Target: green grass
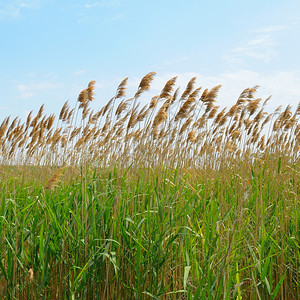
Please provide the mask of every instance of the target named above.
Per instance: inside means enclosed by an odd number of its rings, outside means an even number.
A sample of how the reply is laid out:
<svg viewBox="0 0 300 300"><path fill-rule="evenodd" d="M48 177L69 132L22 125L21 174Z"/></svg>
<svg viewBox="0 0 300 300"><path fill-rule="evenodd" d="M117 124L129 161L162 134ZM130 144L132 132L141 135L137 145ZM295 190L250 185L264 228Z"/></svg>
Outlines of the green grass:
<svg viewBox="0 0 300 300"><path fill-rule="evenodd" d="M43 188L46 179L52 175L47 173L37 179L25 179L25 175L16 173L13 167L8 168L0 182L1 195L0 210L0 297L6 299L185 299L243 299L296 299L299 294L299 165L291 165L282 157L271 160L266 164L259 160L250 165L242 162L234 167L225 167L217 171L186 169L157 169L129 168L125 170L118 166L111 169L96 169L86 166L68 178L67 170L56 188L52 192ZM32 172L36 174L36 170L27 170L27 177Z"/></svg>

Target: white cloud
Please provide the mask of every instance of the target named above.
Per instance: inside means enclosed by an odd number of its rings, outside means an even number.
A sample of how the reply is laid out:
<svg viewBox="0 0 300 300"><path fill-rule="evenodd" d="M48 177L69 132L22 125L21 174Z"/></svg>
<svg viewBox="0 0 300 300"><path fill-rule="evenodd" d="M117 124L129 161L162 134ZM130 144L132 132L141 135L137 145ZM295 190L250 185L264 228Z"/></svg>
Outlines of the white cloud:
<svg viewBox="0 0 300 300"><path fill-rule="evenodd" d="M21 99L22 98L29 98L35 95L37 91L44 90L48 90L56 88L60 85L57 84L49 83L34 83L30 84L20 84L17 86L17 90L19 91Z"/></svg>
<svg viewBox="0 0 300 300"><path fill-rule="evenodd" d="M119 12L119 8L122 4L122 0L104 0L100 1L85 1L85 3L79 3L74 5L74 7L79 8L80 8L80 12L77 17L77 22L80 23L97 23L101 22L106 23L118 21L124 17L124 14ZM109 16L108 15L104 18L102 18L99 14L99 10L109 10L115 13Z"/></svg>
<svg viewBox="0 0 300 300"><path fill-rule="evenodd" d="M75 75L80 75L85 73L87 71L85 70L78 70L80 71L76 71L72 74Z"/></svg>
<svg viewBox="0 0 300 300"><path fill-rule="evenodd" d="M0 0L0 21L4 21L18 18L20 14L23 9L38 9L40 5L41 0L14 0L6 1Z"/></svg>
<svg viewBox="0 0 300 300"><path fill-rule="evenodd" d="M250 46L257 47L255 46L262 47L271 47L275 45L277 45L270 39L272 38L268 35L262 35L264 36L259 36L249 41L248 44L249 48Z"/></svg>
<svg viewBox="0 0 300 300"><path fill-rule="evenodd" d="M84 8L88 9L92 8L101 7L109 7L120 6L121 2L122 1L114 0L103 0L101 1L97 1L91 2L84 4Z"/></svg>
<svg viewBox="0 0 300 300"><path fill-rule="evenodd" d="M263 34L265 35L260 35L246 42L245 45L237 47L231 50L231 53L223 57L228 61L231 62L240 62L244 59L248 57L260 60L266 63L270 62L276 55L275 47L277 43L273 39L270 34Z"/></svg>
<svg viewBox="0 0 300 300"><path fill-rule="evenodd" d="M260 29L257 30L257 32L264 33L276 32L280 31L287 30L291 29L291 27L283 25L273 25L275 26L270 26L264 27Z"/></svg>
<svg viewBox="0 0 300 300"><path fill-rule="evenodd" d="M271 62L277 55L276 51L276 47L278 43L275 36L278 32L291 29L289 26L281 25L275 25L273 26L268 26L254 31L256 34L256 36L247 40L241 45L233 49L223 57L227 62L232 63L241 63L248 58L251 58L267 63Z"/></svg>

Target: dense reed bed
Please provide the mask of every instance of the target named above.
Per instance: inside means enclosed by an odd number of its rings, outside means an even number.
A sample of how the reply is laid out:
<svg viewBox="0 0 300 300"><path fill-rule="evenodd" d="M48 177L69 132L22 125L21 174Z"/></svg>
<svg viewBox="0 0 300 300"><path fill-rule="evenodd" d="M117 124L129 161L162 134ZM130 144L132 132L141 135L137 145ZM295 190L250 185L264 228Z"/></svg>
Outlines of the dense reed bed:
<svg viewBox="0 0 300 300"><path fill-rule="evenodd" d="M196 78L192 78L183 92L176 88L176 77L169 80L158 95L145 102L144 98L155 75L153 71L144 77L132 98L125 98L127 78L120 83L114 97L98 111L91 111L95 82L91 81L80 94L73 109L66 101L58 116L45 114L43 104L35 116L31 111L26 120L5 118L0 127L0 233L0 297L10 299L260 299L296 299L299 294L299 193L300 107L279 107L273 112L264 111L269 99L254 98L258 86L245 89L231 108L220 108L216 101L220 85L208 90L195 87Z"/></svg>

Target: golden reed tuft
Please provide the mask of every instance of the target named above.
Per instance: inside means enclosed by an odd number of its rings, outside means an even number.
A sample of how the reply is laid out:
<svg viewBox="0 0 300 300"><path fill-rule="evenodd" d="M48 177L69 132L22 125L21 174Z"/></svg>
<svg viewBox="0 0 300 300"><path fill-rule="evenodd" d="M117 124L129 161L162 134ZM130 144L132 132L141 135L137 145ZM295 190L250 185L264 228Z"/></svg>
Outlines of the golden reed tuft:
<svg viewBox="0 0 300 300"><path fill-rule="evenodd" d="M96 82L90 81L87 87L80 92L75 107L71 108L68 101L64 103L57 118L54 114L47 116L44 112L44 104L40 107L37 114L29 113L25 122L17 117L11 121L10 117L5 118L0 126L0 156L3 164L13 164L59 166L67 164L77 165L87 161L92 163L107 165L118 163L126 165L134 164L147 166L164 163L174 166L184 166L192 164L196 166L208 164L213 168L218 168L226 158L232 160L249 156L249 153L261 155L265 154L273 154L281 149L289 153L291 159L295 161L299 157L300 139L300 127L299 123L300 103L293 113L291 105L284 108L278 107L274 112L268 113L265 107L270 98L263 100L254 96L259 86L244 89L232 106L227 109L215 104L221 85L206 89L200 94L202 87L195 88L196 76L190 80L181 95L176 85L177 76L168 80L158 95L150 97L149 102L138 98L149 89L156 73L151 71L143 77L134 96L126 99L127 78L123 79L117 88L116 93L102 108L94 110L91 103L94 99ZM47 183L44 188L52 189L61 174L60 168Z"/></svg>

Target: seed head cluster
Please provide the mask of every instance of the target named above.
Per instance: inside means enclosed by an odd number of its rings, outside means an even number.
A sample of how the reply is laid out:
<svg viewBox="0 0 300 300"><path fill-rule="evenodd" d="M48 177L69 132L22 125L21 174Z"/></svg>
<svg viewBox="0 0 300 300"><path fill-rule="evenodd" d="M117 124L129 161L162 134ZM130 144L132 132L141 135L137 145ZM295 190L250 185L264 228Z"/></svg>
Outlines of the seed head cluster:
<svg viewBox="0 0 300 300"><path fill-rule="evenodd" d="M216 103L221 86L219 85L201 92L201 87L195 88L196 77L191 78L180 97L179 88L175 89L177 76L167 81L160 94L151 98L148 103L140 100L140 96L149 89L156 73L152 72L143 77L134 96L126 99L126 86L129 78L124 79L117 88L116 95L97 111L91 109L90 104L94 99L95 81L91 81L86 89L81 91L73 109L67 101L62 107L58 116L45 114L43 104L35 116L30 111L24 123L19 117L12 120L7 116L0 125L0 158L3 164L19 164L52 165L79 164L86 160L104 166L120 163L124 166L133 164L146 166L165 165L169 166L194 167L209 166L216 169L229 158L231 162L254 155L270 154L280 151L289 156L292 161L298 159L300 147L300 126L299 121L300 103L294 112L289 104L284 110L281 106L271 113L265 111L265 105L271 99L254 98L258 86L245 89L231 108L221 108Z"/></svg>

